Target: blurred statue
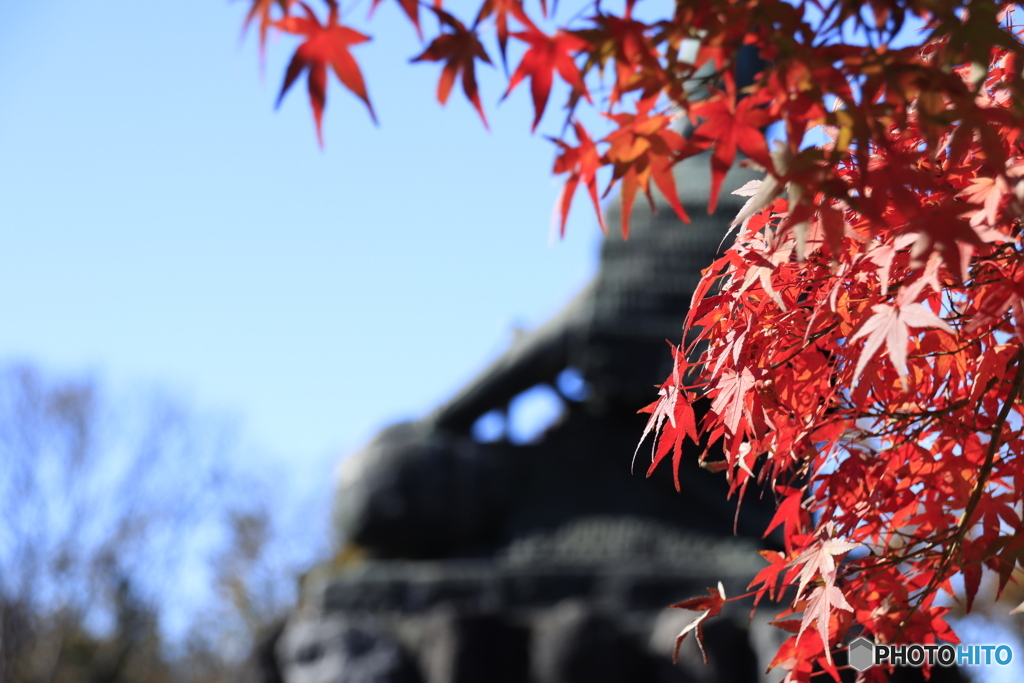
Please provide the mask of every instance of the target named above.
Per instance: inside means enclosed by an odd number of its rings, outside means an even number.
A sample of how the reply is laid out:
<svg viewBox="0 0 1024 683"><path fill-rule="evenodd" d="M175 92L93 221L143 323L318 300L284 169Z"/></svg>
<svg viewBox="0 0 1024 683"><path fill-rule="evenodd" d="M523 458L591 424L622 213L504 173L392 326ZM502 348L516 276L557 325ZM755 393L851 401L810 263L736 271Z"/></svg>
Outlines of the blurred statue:
<svg viewBox="0 0 1024 683"><path fill-rule="evenodd" d="M567 520L587 515L623 514L651 518L712 535L731 534L736 503L728 501L724 480L687 462L680 495L672 491L665 476L652 483L630 473L630 460L646 418L635 413L657 396L654 387L671 373L671 354L666 341L679 344L682 322L702 269L714 260L730 217L738 212L743 200L728 193L756 175L741 168L729 175L716 216L706 215L709 182L708 159L704 155L687 160L677 168L677 181L694 223L683 227L667 205L655 215L637 208L628 242L611 233L603 242L599 271L589 285L546 324L524 335L452 399L421 420L389 427L342 464L335 513L341 537L377 557L440 558L490 553L536 531L556 528ZM473 436L473 425L485 416L501 421L514 397L540 384L559 391L563 409L562 420L534 443L514 445L506 438L480 444ZM760 500L747 501L737 527L742 534L759 538L771 511ZM617 226L617 207L611 208L608 224ZM570 379L576 391L565 391Z"/></svg>
<svg viewBox="0 0 1024 683"><path fill-rule="evenodd" d="M724 579L728 591L742 591L760 565L756 550L774 507L752 494L738 515L722 477L698 468L695 453L683 465L681 493L674 490L668 468L650 479L631 471L631 459L647 417L636 410L654 399L657 386L672 371L668 342L679 343L682 322L702 269L716 257L728 223L744 201L728 193L756 175L737 168L727 178L717 214L708 217L709 159L702 155L678 165L675 178L694 223L684 227L660 196L657 213L637 207L628 244L613 232L604 239L598 272L590 284L546 324L517 338L510 348L445 404L420 420L390 426L342 464L336 496L336 522L347 560L315 569L305 577L303 602L276 643L277 660L285 683L355 681L354 672L374 670L373 681L591 683L662 681L757 681L767 662L742 617L709 628L710 668L685 648L680 666L670 663L674 635L688 616L663 609ZM529 443L514 443L506 431L484 442L475 426L483 419L501 425L517 395L543 385L561 404L561 417ZM609 225L618 226L617 204L609 210Z"/></svg>

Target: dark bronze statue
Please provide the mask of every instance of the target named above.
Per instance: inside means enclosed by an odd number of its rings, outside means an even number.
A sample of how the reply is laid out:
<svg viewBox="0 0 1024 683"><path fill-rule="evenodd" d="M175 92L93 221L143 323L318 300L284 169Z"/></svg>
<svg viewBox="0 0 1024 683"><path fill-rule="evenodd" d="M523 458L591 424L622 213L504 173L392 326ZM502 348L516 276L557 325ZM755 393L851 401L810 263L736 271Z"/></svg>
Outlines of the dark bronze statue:
<svg viewBox="0 0 1024 683"><path fill-rule="evenodd" d="M761 564L755 550L773 510L772 502L749 495L738 516L722 477L698 468L695 453L683 465L681 493L674 490L668 469L647 480L645 461L631 473L631 460L647 416L636 412L656 397L656 387L672 371L669 343L679 343L683 319L703 267L711 262L743 200L729 193L757 174L736 168L727 179L716 216L706 215L710 161L703 155L680 164L675 177L694 223L683 226L662 200L658 213L636 207L629 242L612 233L603 242L598 273L590 284L547 323L526 334L448 402L421 420L390 426L343 464L337 490L336 522L347 556L362 558L316 569L306 577L303 604L273 646L286 683L365 681L596 683L663 681L757 681L765 663L744 619L725 618L709 630L711 666L696 665L696 648L673 666L670 657L674 634L691 615L663 609L723 579L728 592L742 591ZM530 443L514 443L505 437L485 444L474 438L474 424L484 416L501 415L518 395L538 385L561 388L562 415L558 422ZM609 226L618 226L617 205L608 215ZM566 376L576 378L576 391L566 390Z"/></svg>
<svg viewBox="0 0 1024 683"><path fill-rule="evenodd" d="M567 520L589 515L626 515L653 519L716 537L731 534L736 503L728 501L724 480L687 462L682 494L672 492L665 476L651 482L630 474L630 460L646 419L636 411L656 398L655 386L671 373L671 354L667 342L680 342L682 320L702 269L714 259L731 216L736 215L743 200L727 193L756 175L740 168L729 175L717 215L707 217L708 161L704 155L682 163L677 178L694 223L684 227L667 207L655 214L637 208L628 242L613 234L604 239L599 270L592 282L549 322L523 336L452 399L421 420L389 427L344 465L337 495L337 521L342 538L367 550L372 557L437 558L491 554L538 530L554 530ZM563 395L564 413L561 422L533 444L477 443L471 434L474 423L487 413L504 412L516 396L536 385L558 386L559 374L571 369L586 383L586 397ZM737 524L741 534L760 537L768 508L754 500L747 505ZM614 206L608 224L618 226Z"/></svg>

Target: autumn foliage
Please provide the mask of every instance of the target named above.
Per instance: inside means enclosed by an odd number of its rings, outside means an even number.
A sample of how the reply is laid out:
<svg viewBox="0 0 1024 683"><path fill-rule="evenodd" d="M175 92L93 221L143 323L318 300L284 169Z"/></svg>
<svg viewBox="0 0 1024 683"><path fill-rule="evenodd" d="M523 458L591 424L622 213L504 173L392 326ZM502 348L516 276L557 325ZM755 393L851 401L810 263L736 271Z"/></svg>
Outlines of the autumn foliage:
<svg viewBox="0 0 1024 683"><path fill-rule="evenodd" d="M547 14L555 8L512 0L487 0L466 22L436 4L398 1L419 32L423 16L434 15L439 32L414 60L441 63L438 100L445 102L456 82L484 119L475 68L491 62L483 40L493 35L501 55L522 54L510 75L506 96L528 80L538 126L557 80L564 84L566 136L556 140L555 173L568 175L558 207L563 225L580 184L595 205L616 186L622 196L623 233L637 192L660 190L685 222L671 169L686 157L710 151L713 210L725 172L739 160L765 169L766 177L739 190L750 199L734 223L735 241L706 271L689 312L674 369L649 410L654 444L650 469L699 453L702 466L724 472L735 495L774 495L784 550L763 552L768 564L751 585L753 596L785 605L777 624L792 633L773 662L797 682L823 669L837 676L834 653L856 634L884 643L957 641L938 599L941 591L971 604L986 571L1004 588L1024 562L1024 408L1024 249L1020 222L1024 209L1024 57L1013 3L924 0L856 0L707 0L675 3L669 16L640 20L636 0L612 8L598 1L563 26ZM341 23L334 0L325 0L323 24L304 2L255 0L250 16L264 35L270 28L302 36L281 94L305 71L319 132L329 67L344 86L370 106L362 75L349 50L367 37ZM729 599L721 588L680 605L705 612L679 636L694 632ZM765 66L745 88L735 75L742 47L756 51ZM585 129L575 110L593 99L608 123L601 136ZM915 24L910 47L892 46L908 22ZM781 131L773 146L766 136L770 125ZM682 117L690 120L691 135L679 134Z"/></svg>

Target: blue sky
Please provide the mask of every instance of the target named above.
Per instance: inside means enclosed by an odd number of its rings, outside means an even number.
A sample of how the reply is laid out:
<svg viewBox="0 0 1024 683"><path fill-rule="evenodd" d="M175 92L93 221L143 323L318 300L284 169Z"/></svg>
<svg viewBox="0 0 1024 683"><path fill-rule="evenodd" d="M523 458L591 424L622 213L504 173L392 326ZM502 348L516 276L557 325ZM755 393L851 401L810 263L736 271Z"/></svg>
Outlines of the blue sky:
<svg viewBox="0 0 1024 683"><path fill-rule="evenodd" d="M262 78L254 35L238 39L247 3L191 0L162 3L54 1L0 5L0 360L29 359L54 372L90 372L117 386L156 384L200 408L236 418L246 439L261 453L249 466L296 472L296 495L327 497L333 463L389 422L421 415L448 396L505 347L514 327L537 325L582 286L594 269L599 230L581 195L564 241L549 242L549 226L559 184L550 175L554 147L542 134L557 132L560 121L554 102L537 135L529 135L531 112L526 87L496 107L503 88L498 69L482 75L482 92L492 131L488 134L457 89L445 110L433 98L439 66L407 64L421 49L413 31L389 2L367 23L365 3L352 10L351 21L375 37L356 49L381 126L375 128L361 103L331 79L325 123L325 150L318 149L303 81L274 109L283 69L296 43L286 38L271 42Z"/></svg>

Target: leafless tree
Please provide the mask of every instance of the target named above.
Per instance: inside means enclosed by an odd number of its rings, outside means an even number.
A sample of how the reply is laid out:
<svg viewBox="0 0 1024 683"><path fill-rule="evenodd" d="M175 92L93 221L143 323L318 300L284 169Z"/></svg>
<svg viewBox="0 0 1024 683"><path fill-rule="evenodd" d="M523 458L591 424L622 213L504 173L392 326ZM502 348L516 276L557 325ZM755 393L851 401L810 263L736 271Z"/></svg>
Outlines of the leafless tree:
<svg viewBox="0 0 1024 683"><path fill-rule="evenodd" d="M52 379L27 364L0 369L0 683L35 683L200 680L222 680L230 663L223 639L243 637L280 604L258 600L281 593L267 588L265 575L257 579L274 531L269 512L261 501L249 499L229 456L236 442L224 420L203 419L156 391L139 392L124 400L105 395L93 378ZM212 589L211 595L223 597L219 604L201 606L215 611L236 610L235 631L216 634L229 620L195 617L196 631L177 649L189 666L175 666L160 636L159 622L162 610L209 559L208 580L235 589L234 597ZM290 579L279 571L277 581Z"/></svg>

